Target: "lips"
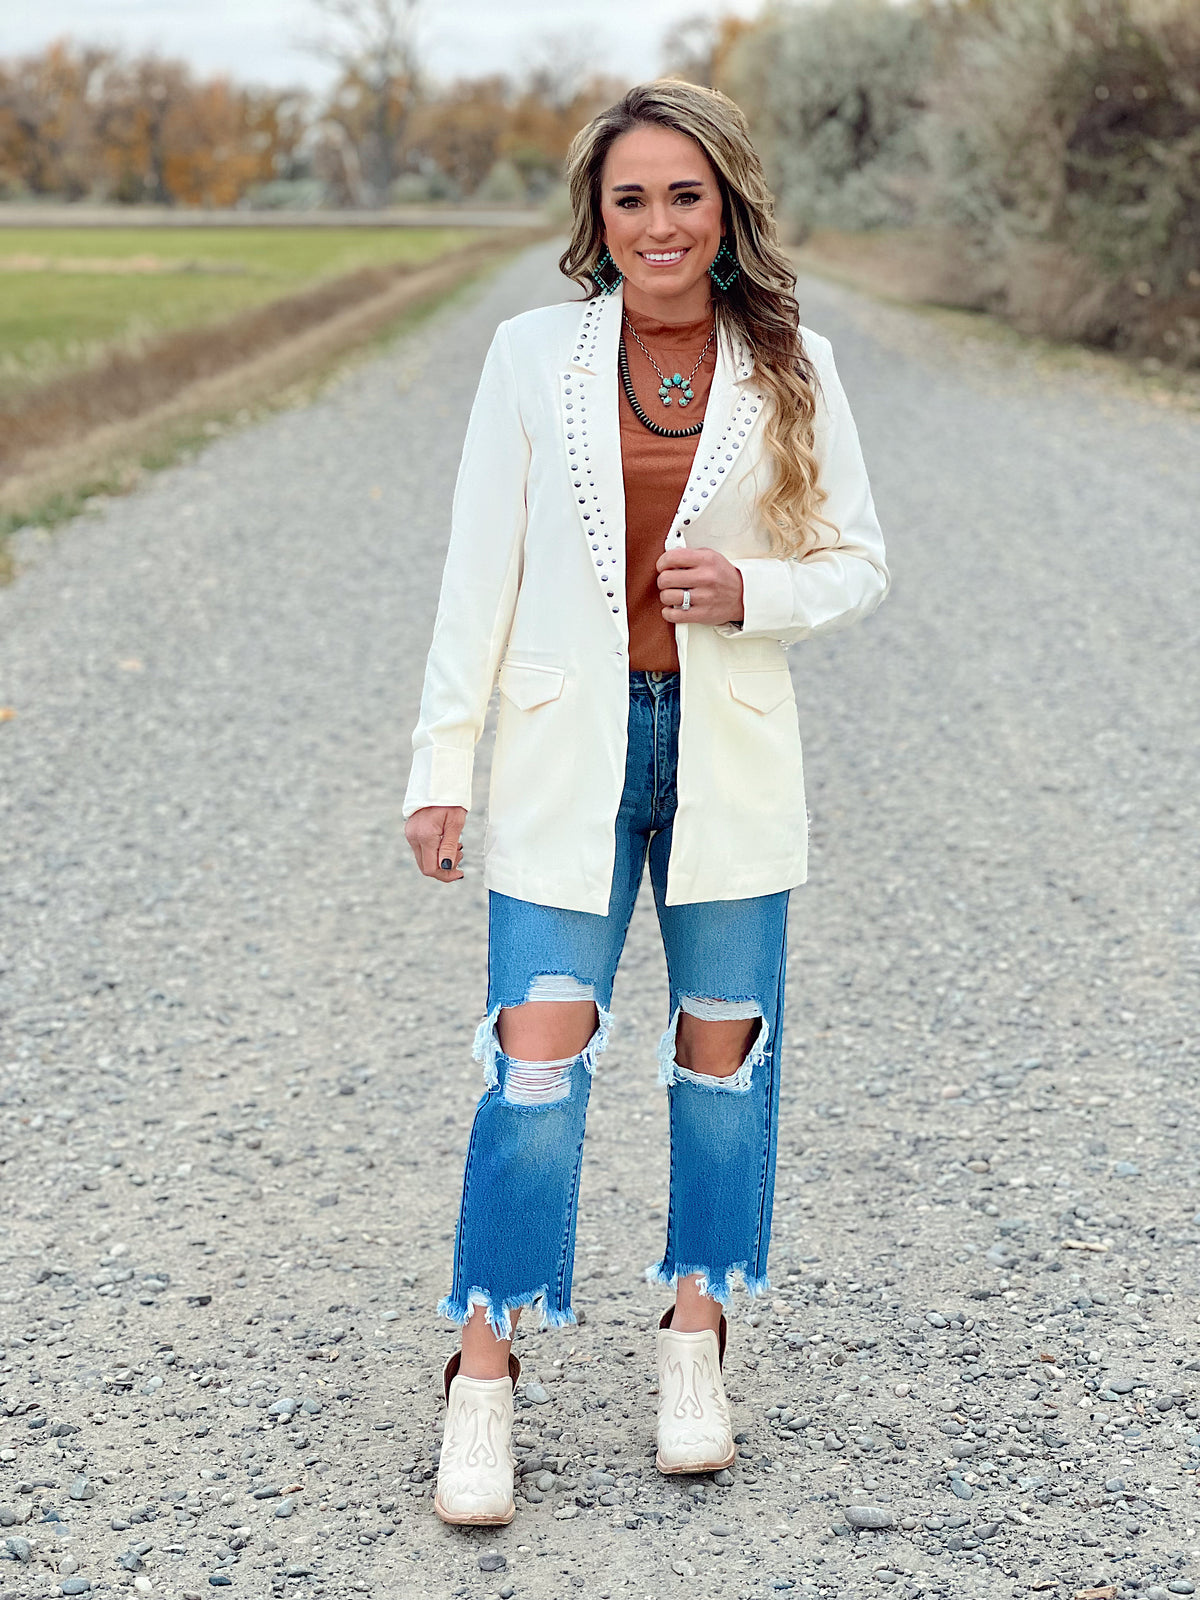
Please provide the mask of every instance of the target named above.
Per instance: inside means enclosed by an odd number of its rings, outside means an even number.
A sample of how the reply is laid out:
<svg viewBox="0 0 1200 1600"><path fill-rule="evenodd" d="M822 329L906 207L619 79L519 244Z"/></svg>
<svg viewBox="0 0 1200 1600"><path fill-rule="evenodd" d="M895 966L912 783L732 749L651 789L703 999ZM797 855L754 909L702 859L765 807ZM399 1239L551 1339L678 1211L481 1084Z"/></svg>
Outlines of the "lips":
<svg viewBox="0 0 1200 1600"><path fill-rule="evenodd" d="M688 252L688 247L680 247L674 250L649 252L638 252L642 259L652 266L659 267L670 267L682 261Z"/></svg>

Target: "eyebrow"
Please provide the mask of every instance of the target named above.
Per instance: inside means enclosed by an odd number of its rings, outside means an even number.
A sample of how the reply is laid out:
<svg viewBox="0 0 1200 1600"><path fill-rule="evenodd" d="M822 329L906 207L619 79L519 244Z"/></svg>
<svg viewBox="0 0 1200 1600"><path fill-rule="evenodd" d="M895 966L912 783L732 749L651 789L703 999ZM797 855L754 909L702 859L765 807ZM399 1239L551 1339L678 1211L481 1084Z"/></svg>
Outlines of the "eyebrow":
<svg viewBox="0 0 1200 1600"><path fill-rule="evenodd" d="M685 180L674 182L668 185L668 192L687 188L698 188L703 187L703 180ZM644 186L637 183L613 185L613 192L643 192Z"/></svg>

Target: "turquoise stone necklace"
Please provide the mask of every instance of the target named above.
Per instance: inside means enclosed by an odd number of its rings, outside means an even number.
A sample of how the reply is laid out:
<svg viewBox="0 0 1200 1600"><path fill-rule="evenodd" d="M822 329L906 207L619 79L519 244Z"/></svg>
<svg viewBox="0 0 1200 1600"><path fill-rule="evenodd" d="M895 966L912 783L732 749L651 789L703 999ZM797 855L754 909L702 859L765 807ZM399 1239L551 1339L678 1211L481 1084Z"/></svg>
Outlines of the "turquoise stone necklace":
<svg viewBox="0 0 1200 1600"><path fill-rule="evenodd" d="M627 316L623 316L624 323L660 378L659 398L665 407L669 407L675 401L680 408L685 408L694 398L691 384L716 336L716 322L693 368L686 378L678 372L669 377L660 368L630 322Z"/></svg>

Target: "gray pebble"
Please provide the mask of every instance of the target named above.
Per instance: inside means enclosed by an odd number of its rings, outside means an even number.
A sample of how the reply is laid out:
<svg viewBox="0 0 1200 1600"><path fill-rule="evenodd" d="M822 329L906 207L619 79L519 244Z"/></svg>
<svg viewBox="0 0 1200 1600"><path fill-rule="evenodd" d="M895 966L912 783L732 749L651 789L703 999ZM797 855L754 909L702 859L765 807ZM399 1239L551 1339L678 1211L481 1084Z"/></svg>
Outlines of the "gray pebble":
<svg viewBox="0 0 1200 1600"><path fill-rule="evenodd" d="M66 1595L73 1595L86 1593L91 1587L90 1579L80 1576L71 1576L64 1579L60 1586L60 1592Z"/></svg>
<svg viewBox="0 0 1200 1600"><path fill-rule="evenodd" d="M973 1498L973 1491L972 1487L960 1479L955 1478L950 1481L950 1487L953 1494L957 1497L963 1500L969 1500Z"/></svg>
<svg viewBox="0 0 1200 1600"><path fill-rule="evenodd" d="M287 1497L280 1500L274 1509L274 1516L278 1518L289 1518L293 1513L297 1504L294 1498Z"/></svg>
<svg viewBox="0 0 1200 1600"><path fill-rule="evenodd" d="M16 1524L18 1520L17 1512L7 1505L0 1505L0 1526L11 1526Z"/></svg>
<svg viewBox="0 0 1200 1600"><path fill-rule="evenodd" d="M716 1485L722 1487L730 1487L734 1482L734 1476L729 1469L722 1469L714 1475L713 1481Z"/></svg>
<svg viewBox="0 0 1200 1600"><path fill-rule="evenodd" d="M31 1560L31 1546L29 1540L21 1536L9 1536L5 1541L5 1547L18 1562L27 1563Z"/></svg>
<svg viewBox="0 0 1200 1600"><path fill-rule="evenodd" d="M846 1522L852 1527L860 1529L885 1529L894 1526L894 1516L891 1508L874 1505L856 1505L846 1508L844 1514Z"/></svg>
<svg viewBox="0 0 1200 1600"><path fill-rule="evenodd" d="M1134 1378L1124 1377L1116 1377L1107 1381L1107 1388L1118 1395L1125 1395L1131 1393L1138 1386Z"/></svg>
<svg viewBox="0 0 1200 1600"><path fill-rule="evenodd" d="M493 1572L506 1570L507 1560L505 1554L498 1552L489 1552L479 1556L478 1565L480 1570L486 1572Z"/></svg>
<svg viewBox="0 0 1200 1600"><path fill-rule="evenodd" d="M281 1397L268 1407L268 1414L289 1417L300 1407L299 1399L291 1397Z"/></svg>
<svg viewBox="0 0 1200 1600"><path fill-rule="evenodd" d="M726 1538L731 1536L734 1532L733 1528L720 1524L710 1526L710 1535L717 1538Z"/></svg>
<svg viewBox="0 0 1200 1600"><path fill-rule="evenodd" d="M1135 1163L1127 1161L1119 1161L1115 1163L1114 1170L1115 1175L1123 1177L1141 1177L1140 1167Z"/></svg>
<svg viewBox="0 0 1200 1600"><path fill-rule="evenodd" d="M77 1500L84 1500L94 1497L95 1489L86 1475L80 1474L71 1483L68 1491L71 1498Z"/></svg>
<svg viewBox="0 0 1200 1600"><path fill-rule="evenodd" d="M1195 1586L1190 1580L1179 1578L1169 1582L1167 1586L1168 1590L1171 1594L1177 1594L1190 1595L1195 1593Z"/></svg>
<svg viewBox="0 0 1200 1600"><path fill-rule="evenodd" d="M877 1581L886 1584L891 1584L899 1581L899 1575L889 1569L881 1569L874 1574Z"/></svg>
<svg viewBox="0 0 1200 1600"><path fill-rule="evenodd" d="M1115 1494L1124 1492L1126 1486L1124 1480L1118 1477L1114 1477L1106 1481L1104 1485L1106 1492Z"/></svg>
<svg viewBox="0 0 1200 1600"><path fill-rule="evenodd" d="M530 1403L539 1405L547 1403L551 1397L540 1383L532 1382L525 1385L523 1392L525 1397Z"/></svg>
<svg viewBox="0 0 1200 1600"><path fill-rule="evenodd" d="M534 1481L534 1486L544 1494L554 1490L557 1480L555 1474L547 1470L540 1473Z"/></svg>

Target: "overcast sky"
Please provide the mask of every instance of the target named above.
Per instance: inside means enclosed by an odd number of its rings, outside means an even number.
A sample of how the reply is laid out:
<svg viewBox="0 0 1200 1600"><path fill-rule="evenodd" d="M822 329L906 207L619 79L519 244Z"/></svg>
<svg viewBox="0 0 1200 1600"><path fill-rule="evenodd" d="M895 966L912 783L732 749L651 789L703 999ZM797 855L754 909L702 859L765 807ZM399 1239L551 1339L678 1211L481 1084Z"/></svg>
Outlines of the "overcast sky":
<svg viewBox="0 0 1200 1600"><path fill-rule="evenodd" d="M150 48L185 59L203 73L223 71L244 81L321 86L328 71L299 45L303 37L316 31L317 12L308 0L42 0L1 0L0 54L22 54L60 36L140 50ZM440 78L519 69L551 35L585 51L598 69L638 79L661 71L660 40L674 21L704 12L755 15L762 0L423 0L420 36L427 69Z"/></svg>

